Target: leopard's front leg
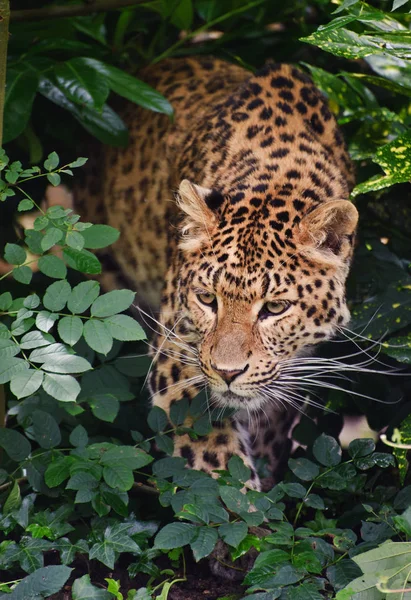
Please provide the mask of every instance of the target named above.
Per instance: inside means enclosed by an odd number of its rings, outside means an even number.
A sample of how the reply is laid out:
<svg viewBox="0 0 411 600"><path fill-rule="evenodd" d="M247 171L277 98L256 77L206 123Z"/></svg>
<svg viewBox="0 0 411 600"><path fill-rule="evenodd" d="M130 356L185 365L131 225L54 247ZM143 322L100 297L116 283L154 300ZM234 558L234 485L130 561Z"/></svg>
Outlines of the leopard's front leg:
<svg viewBox="0 0 411 600"><path fill-rule="evenodd" d="M234 455L238 455L251 470L251 476L247 486L256 489L260 489L260 482L254 466L249 443L249 436L247 428L233 417L220 421L214 421L212 431L208 434L193 440L188 434L174 436L174 455L183 457L187 459L187 466L194 469L202 470L215 476L214 470L227 469L229 459ZM176 402L186 397L190 402L197 395L204 384L204 377L199 366L190 357L189 351L176 346L172 341L163 338L156 341L157 354L150 378L153 405L162 408L167 414L171 423L170 412L170 407ZM183 424L188 427L192 427L193 419L189 416Z"/></svg>

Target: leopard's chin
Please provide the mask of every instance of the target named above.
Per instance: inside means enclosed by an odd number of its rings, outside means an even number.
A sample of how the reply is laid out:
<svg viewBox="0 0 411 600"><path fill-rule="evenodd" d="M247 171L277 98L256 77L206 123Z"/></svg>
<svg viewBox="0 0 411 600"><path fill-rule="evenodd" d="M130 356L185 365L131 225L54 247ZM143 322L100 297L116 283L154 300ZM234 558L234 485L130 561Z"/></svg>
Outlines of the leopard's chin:
<svg viewBox="0 0 411 600"><path fill-rule="evenodd" d="M231 390L221 391L215 391L211 386L213 405L226 408L230 408L239 410L244 409L249 411L256 412L260 410L264 403L263 399L260 396L257 391L253 393L248 390L243 392L239 390L238 393Z"/></svg>

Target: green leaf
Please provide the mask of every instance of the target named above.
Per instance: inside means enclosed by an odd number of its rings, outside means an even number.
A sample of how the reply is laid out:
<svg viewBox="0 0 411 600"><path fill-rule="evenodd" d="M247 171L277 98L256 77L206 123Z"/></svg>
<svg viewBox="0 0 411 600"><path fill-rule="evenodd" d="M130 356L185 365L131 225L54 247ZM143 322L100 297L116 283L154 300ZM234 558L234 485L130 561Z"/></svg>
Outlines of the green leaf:
<svg viewBox="0 0 411 600"><path fill-rule="evenodd" d="M278 484L279 488L284 491L287 495L293 498L302 498L306 495L306 491L307 491L305 487L298 483L284 483L282 482Z"/></svg>
<svg viewBox="0 0 411 600"><path fill-rule="evenodd" d="M193 552L194 558L196 562L210 555L214 548L217 542L218 538L218 534L216 529L209 527L198 527L197 537L191 542L190 546Z"/></svg>
<svg viewBox="0 0 411 600"><path fill-rule="evenodd" d="M106 355L112 349L113 339L107 326L101 321L91 319L84 324L83 333L86 343L95 351Z"/></svg>
<svg viewBox="0 0 411 600"><path fill-rule="evenodd" d="M250 479L251 473L251 469L245 465L243 461L240 457L236 456L232 456L228 462L228 469L232 477L244 483Z"/></svg>
<svg viewBox="0 0 411 600"><path fill-rule="evenodd" d="M104 467L103 472L103 476L105 481L110 487L115 488L121 491L126 491L130 490L133 485L134 481L133 471L121 465L119 465L114 468L107 466Z"/></svg>
<svg viewBox="0 0 411 600"><path fill-rule="evenodd" d="M79 251L83 249L84 245L84 240L83 235L76 231L69 231L66 236L66 244L72 248Z"/></svg>
<svg viewBox="0 0 411 600"><path fill-rule="evenodd" d="M81 425L77 425L73 430L70 435L69 440L71 444L75 447L85 447L88 443L88 435L86 429Z"/></svg>
<svg viewBox="0 0 411 600"><path fill-rule="evenodd" d="M85 575L80 578L75 580L73 584L72 589L73 600L112 600L112 595L107 591L97 587L91 584L90 577L89 575Z"/></svg>
<svg viewBox="0 0 411 600"><path fill-rule="evenodd" d="M0 429L0 445L6 452L11 459L17 462L21 462L28 457L31 451L31 446L27 438L22 435L17 431L9 429Z"/></svg>
<svg viewBox="0 0 411 600"><path fill-rule="evenodd" d="M313 446L313 453L318 462L323 465L329 467L338 465L341 461L341 448L338 443L335 439L323 433L319 438L317 438Z"/></svg>
<svg viewBox="0 0 411 600"><path fill-rule="evenodd" d="M87 490L87 488L94 489L98 488L100 477L96 478L91 472L81 471L76 471L72 476L66 485L66 489L76 490L80 491Z"/></svg>
<svg viewBox="0 0 411 600"><path fill-rule="evenodd" d="M70 209L66 209L59 205L53 205L48 207L46 213L48 218L52 220L57 220L64 219L72 212Z"/></svg>
<svg viewBox="0 0 411 600"><path fill-rule="evenodd" d="M66 98L65 94L49 79L43 76L41 80L39 89L41 94L59 106L69 111L80 124L88 131L102 142L108 144L116 146L123 146L127 145L128 139L128 132L123 122L120 118L110 107L105 104L100 112L85 106L81 108Z"/></svg>
<svg viewBox="0 0 411 600"><path fill-rule="evenodd" d="M182 30L188 30L191 28L193 19L193 9L192 0L179 0L172 13L171 22L175 25Z"/></svg>
<svg viewBox="0 0 411 600"><path fill-rule="evenodd" d="M50 173L48 174L47 175L47 179L50 184L54 186L56 186L60 185L61 181L61 178L59 174L57 173Z"/></svg>
<svg viewBox="0 0 411 600"><path fill-rule="evenodd" d="M32 270L27 266L21 266L13 269L13 278L18 282L26 285L30 284L33 274Z"/></svg>
<svg viewBox="0 0 411 600"><path fill-rule="evenodd" d="M18 398L23 398L31 395L35 393L39 388L42 385L44 373L41 371L30 369L21 373L13 377L10 383L10 388L13 394Z"/></svg>
<svg viewBox="0 0 411 600"><path fill-rule="evenodd" d="M61 441L61 433L58 424L52 416L44 411L40 410L35 410L32 415L33 428L35 439L42 448L49 449L53 448L59 445Z"/></svg>
<svg viewBox="0 0 411 600"><path fill-rule="evenodd" d="M55 565L40 568L20 581L11 594L6 596L11 600L37 600L55 594L61 590L67 581L73 569L66 566ZM107 595L103 600L110 600ZM80 600L76 598L75 600Z"/></svg>
<svg viewBox="0 0 411 600"><path fill-rule="evenodd" d="M53 339L50 335L46 337L41 331L33 331L29 332L22 337L20 343L20 347L23 349L29 349L41 347L50 345Z"/></svg>
<svg viewBox="0 0 411 600"><path fill-rule="evenodd" d="M174 450L174 443L172 439L168 435L164 435L160 434L155 436L155 443L158 449L162 452L171 456L173 454Z"/></svg>
<svg viewBox="0 0 411 600"><path fill-rule="evenodd" d="M170 418L172 423L177 426L183 424L188 414L189 408L189 403L188 399L184 398L184 399L178 401L174 403L170 406Z"/></svg>
<svg viewBox="0 0 411 600"><path fill-rule="evenodd" d="M36 325L38 329L42 331L47 333L53 326L55 322L59 319L59 315L51 313L47 311L41 311L37 314L36 321Z"/></svg>
<svg viewBox="0 0 411 600"><path fill-rule="evenodd" d="M79 157L74 161L68 164L68 167L73 168L77 168L82 166L85 165L88 160L88 158L83 157Z"/></svg>
<svg viewBox="0 0 411 600"><path fill-rule="evenodd" d="M65 355L69 354L69 350L64 344L58 343L53 343L46 346L42 346L32 351L29 356L29 360L32 362L42 363L46 361L51 357L55 357L57 355Z"/></svg>
<svg viewBox="0 0 411 600"><path fill-rule="evenodd" d="M73 248L65 247L63 251L63 256L66 261L68 266L73 269L86 274L101 274L101 265L97 257L88 251L86 250L76 250Z"/></svg>
<svg viewBox="0 0 411 600"><path fill-rule="evenodd" d="M248 533L248 529L247 525L243 522L237 522L235 523L225 523L221 525L218 529L220 535L225 542L233 547L237 548L238 546Z"/></svg>
<svg viewBox="0 0 411 600"><path fill-rule="evenodd" d="M157 460L153 466L153 474L154 476L162 479L173 476L182 471L185 471L186 459L179 457L168 457L161 459Z"/></svg>
<svg viewBox="0 0 411 600"><path fill-rule="evenodd" d="M105 318L104 323L108 328L113 338L122 341L127 341L142 340L146 339L146 334L138 322L130 316L124 315L114 315L109 317Z"/></svg>
<svg viewBox="0 0 411 600"><path fill-rule="evenodd" d="M201 436L206 435L212 431L213 427L210 419L210 415L207 413L202 416L194 421L193 430L194 428L195 433Z"/></svg>
<svg viewBox="0 0 411 600"><path fill-rule="evenodd" d="M55 70L56 78L60 88L62 89L69 100L73 101L81 106L87 105L98 110L100 110L107 99L109 92L109 87L104 77L103 77L87 64L87 59L81 58L73 58L63 63L60 63Z"/></svg>
<svg viewBox="0 0 411 600"><path fill-rule="evenodd" d="M66 456L60 456L56 459L53 459L48 465L44 476L46 484L51 488L57 487L64 481L70 477L70 467L72 464L73 458Z"/></svg>
<svg viewBox="0 0 411 600"><path fill-rule="evenodd" d="M58 281L54 283L47 287L46 292L43 298L43 305L48 309L55 312L61 311L64 308L71 293L71 288L69 282L65 281Z"/></svg>
<svg viewBox="0 0 411 600"><path fill-rule="evenodd" d="M319 469L318 465L307 459L303 458L296 459L289 459L288 463L289 467L294 474L300 479L304 481L311 481L317 477L319 473Z"/></svg>
<svg viewBox="0 0 411 600"><path fill-rule="evenodd" d="M84 372L92 369L91 363L85 359L79 356L67 354L60 354L55 356L51 355L47 358L42 365L42 369L46 371L50 371L54 373L60 373L75 374Z"/></svg>
<svg viewBox="0 0 411 600"><path fill-rule="evenodd" d="M38 76L32 71L28 69L23 70L10 67L7 70L7 81L5 95L3 143L7 143L11 141L21 134L26 127L30 117L33 102L37 91L38 83Z"/></svg>
<svg viewBox="0 0 411 600"><path fill-rule="evenodd" d="M286 600L323 600L324 597L319 588L319 586L314 583L304 583L304 582L295 587L289 587L285 588L287 591L285 596Z"/></svg>
<svg viewBox="0 0 411 600"><path fill-rule="evenodd" d="M170 103L162 95L147 84L126 73L126 72L97 60L89 58L86 63L106 78L109 85L114 92L137 104L154 111L166 114L170 116L174 113Z"/></svg>
<svg viewBox="0 0 411 600"><path fill-rule="evenodd" d="M20 488L18 483L19 482L15 481L6 500L3 507L3 511L5 515L9 514L10 512L14 511L20 507L21 503L21 497Z"/></svg>
<svg viewBox="0 0 411 600"><path fill-rule="evenodd" d="M46 216L36 217L33 227L36 232L40 232L42 230L46 228L49 223L49 220ZM44 236L41 236L41 240L42 238ZM40 248L41 246L41 241L40 243Z"/></svg>
<svg viewBox="0 0 411 600"><path fill-rule="evenodd" d="M353 458L357 458L367 456L371 454L375 451L375 443L373 439L365 438L367 439L356 439L350 442L348 449L349 454Z"/></svg>
<svg viewBox="0 0 411 600"><path fill-rule="evenodd" d="M10 292L5 292L0 295L0 311L6 311L12 306L13 300L12 296L11 296Z"/></svg>
<svg viewBox="0 0 411 600"><path fill-rule="evenodd" d="M304 504L312 508L323 510L325 509L325 505L323 500L319 495L315 494L309 494L305 500L304 499Z"/></svg>
<svg viewBox="0 0 411 600"><path fill-rule="evenodd" d="M411 179L411 133L408 132L399 136L393 141L378 148L373 158L373 162L379 165L384 170L384 175L377 176L357 185L352 192L352 197L372 191L376 191L398 183L406 182Z"/></svg>
<svg viewBox="0 0 411 600"><path fill-rule="evenodd" d="M34 325L35 321L31 316L31 311L27 311L27 313L14 321L11 325L11 332L14 337L19 336L30 330L33 325ZM23 309L26 310L28 309Z"/></svg>
<svg viewBox="0 0 411 600"><path fill-rule="evenodd" d="M112 394L106 393L107 394L102 393L100 394L94 394L87 399L92 409L93 415L99 419L108 422L112 423L116 418L120 408L120 404L118 399Z"/></svg>
<svg viewBox="0 0 411 600"><path fill-rule="evenodd" d="M25 307L29 309L33 309L38 307L40 303L40 299L38 295L36 294L31 294L25 298L23 303Z"/></svg>
<svg viewBox="0 0 411 600"><path fill-rule="evenodd" d="M20 201L18 205L18 211L21 212L31 210L34 206L34 204L32 200L26 199L24 199Z"/></svg>
<svg viewBox="0 0 411 600"><path fill-rule="evenodd" d="M74 377L67 375L59 375L46 373L44 377L43 388L47 393L58 400L65 402L75 402L80 392L80 386Z"/></svg>
<svg viewBox="0 0 411 600"><path fill-rule="evenodd" d="M238 513L242 511L246 512L249 510L250 504L248 500L244 494L239 490L233 487L229 486L220 487L220 494L221 498L229 510Z"/></svg>
<svg viewBox="0 0 411 600"><path fill-rule="evenodd" d="M82 335L83 331L83 322L79 317L75 316L68 316L60 319L58 325L58 332L62 340L66 343L72 346L78 342Z"/></svg>
<svg viewBox="0 0 411 600"><path fill-rule="evenodd" d="M76 558L76 553L83 554L88 554L89 550L88 544L84 539L80 539L73 544L66 538L59 538L55 544L55 545L60 553L62 563L67 565L71 564Z"/></svg>
<svg viewBox="0 0 411 600"><path fill-rule="evenodd" d="M283 566L292 567L289 563L290 557L288 553L279 549L275 549L262 552L258 555L253 567L249 573L245 576L244 583L247 585L256 585L260 587L260 583L270 588L275 586L276 582L272 582L276 575ZM286 583L295 583L290 579L296 579L290 576Z"/></svg>
<svg viewBox="0 0 411 600"><path fill-rule="evenodd" d="M58 154L54 151L49 154L47 159L44 162L44 168L48 171L50 172L54 170L58 167L59 163L59 158Z"/></svg>
<svg viewBox="0 0 411 600"><path fill-rule="evenodd" d="M29 368L29 364L26 360L18 358L12 357L5 357L0 359L0 384L6 383L13 379L15 375L22 372Z"/></svg>
<svg viewBox="0 0 411 600"><path fill-rule="evenodd" d="M99 295L100 287L99 283L95 281L87 281L79 284L73 288L67 303L67 308L74 314L81 314L85 312Z"/></svg>
<svg viewBox="0 0 411 600"><path fill-rule="evenodd" d="M49 227L46 231L41 241L41 247L44 252L51 248L60 241L63 237L63 231L54 227Z"/></svg>
<svg viewBox="0 0 411 600"><path fill-rule="evenodd" d="M127 468L133 470L142 468L152 462L153 458L141 449L130 446L117 446L106 451L102 456L100 462L103 466L108 466L114 469L118 467L118 466Z"/></svg>
<svg viewBox="0 0 411 600"><path fill-rule="evenodd" d="M164 410L157 406L154 406L150 411L148 415L147 420L149 427L155 432L161 432L167 427L168 421L167 413Z"/></svg>
<svg viewBox="0 0 411 600"><path fill-rule="evenodd" d="M110 226L101 224L97 224L89 227L80 233L84 239L84 244L86 248L93 249L99 249L104 248L114 243L118 240L120 233L118 230Z"/></svg>
<svg viewBox="0 0 411 600"><path fill-rule="evenodd" d="M47 175L47 179L50 184L54 186L56 186L60 185L61 181L61 178L59 174L57 173L50 173L48 174Z"/></svg>
<svg viewBox="0 0 411 600"><path fill-rule="evenodd" d="M4 258L8 263L15 265L22 265L26 260L27 256L25 250L20 246L16 244L11 243L7 243L5 247Z"/></svg>
<svg viewBox="0 0 411 600"><path fill-rule="evenodd" d="M9 339L6 339L0 338L0 358L5 357L11 357L15 356L20 353L20 348L18 344L13 341Z"/></svg>
<svg viewBox="0 0 411 600"><path fill-rule="evenodd" d="M25 242L28 247L33 254L42 254L41 242L43 237L40 231L36 231L31 229L25 231Z"/></svg>
<svg viewBox="0 0 411 600"><path fill-rule="evenodd" d="M162 549L168 549L179 548L192 542L196 536L197 530L197 526L186 523L171 523L162 528L156 536L154 542L154 547Z"/></svg>
<svg viewBox="0 0 411 600"><path fill-rule="evenodd" d="M95 300L91 307L91 314L96 317L108 317L119 313L130 307L134 300L135 293L130 290L115 290L102 295Z"/></svg>

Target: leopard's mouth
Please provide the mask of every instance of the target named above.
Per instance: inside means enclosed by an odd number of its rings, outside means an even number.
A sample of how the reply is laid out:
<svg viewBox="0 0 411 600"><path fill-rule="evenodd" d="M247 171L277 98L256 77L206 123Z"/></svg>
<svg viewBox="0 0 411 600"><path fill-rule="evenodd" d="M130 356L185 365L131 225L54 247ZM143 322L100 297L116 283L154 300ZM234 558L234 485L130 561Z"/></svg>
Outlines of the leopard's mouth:
<svg viewBox="0 0 411 600"><path fill-rule="evenodd" d="M253 393L249 390L243 392L237 393L229 389L225 391L216 391L211 388L211 401L214 406L236 409L245 409L253 411L258 411L264 403L263 399L256 389Z"/></svg>

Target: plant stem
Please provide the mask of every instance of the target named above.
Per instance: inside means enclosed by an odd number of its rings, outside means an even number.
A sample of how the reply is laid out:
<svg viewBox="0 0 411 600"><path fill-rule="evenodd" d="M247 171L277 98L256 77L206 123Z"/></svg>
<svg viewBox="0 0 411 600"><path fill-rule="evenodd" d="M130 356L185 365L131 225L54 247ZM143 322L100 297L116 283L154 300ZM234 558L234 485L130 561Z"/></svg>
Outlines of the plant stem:
<svg viewBox="0 0 411 600"><path fill-rule="evenodd" d="M9 0L0 0L0 148L2 147L3 131L3 119L5 99L6 77L7 55L7 50L9 34L9 27L10 9ZM0 385L0 428L5 428L6 412L6 401L4 385Z"/></svg>
<svg viewBox="0 0 411 600"><path fill-rule="evenodd" d="M255 0L249 3L222 15L212 20L195 30L190 32L158 56L152 61L154 64L171 55L180 47L185 44L188 40L218 24L236 15L246 11L267 1L265 0Z"/></svg>
<svg viewBox="0 0 411 600"><path fill-rule="evenodd" d="M0 0L0 147L2 146L3 130L3 118L5 97L6 77L7 54L7 50L9 34L9 27L10 11L9 0Z"/></svg>
<svg viewBox="0 0 411 600"><path fill-rule="evenodd" d="M82 5L56 5L36 9L18 10L11 11L11 18L12 22L31 21L68 17L72 17L88 15L95 13L121 9L125 7L132 6L148 2L145 0L93 0Z"/></svg>

